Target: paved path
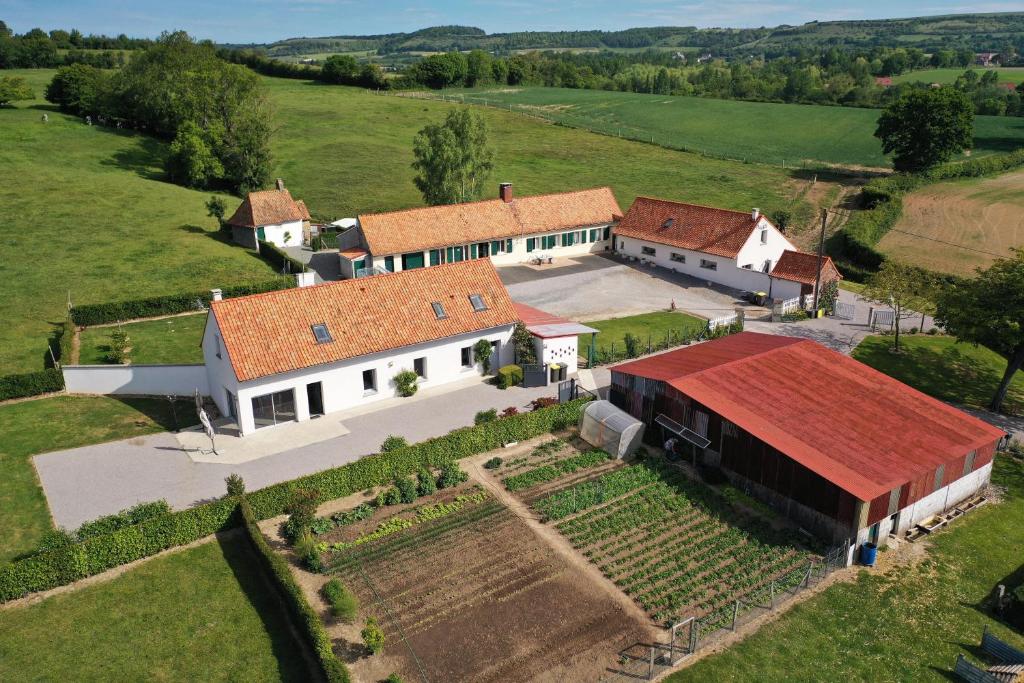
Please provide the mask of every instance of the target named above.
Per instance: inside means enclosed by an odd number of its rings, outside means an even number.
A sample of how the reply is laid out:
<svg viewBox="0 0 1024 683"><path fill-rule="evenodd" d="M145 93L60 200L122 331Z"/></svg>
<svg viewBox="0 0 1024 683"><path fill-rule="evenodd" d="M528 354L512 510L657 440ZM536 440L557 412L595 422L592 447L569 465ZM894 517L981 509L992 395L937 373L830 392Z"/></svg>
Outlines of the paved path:
<svg viewBox="0 0 1024 683"><path fill-rule="evenodd" d="M39 455L33 458L56 525L76 529L82 522L144 502L164 498L177 510L223 496L225 489L224 478L235 471L242 476L250 490L355 461L363 456L378 452L381 443L389 434L401 434L414 443L471 424L476 411L513 406L526 411L533 398L556 395L556 386L532 389L514 388L504 391L482 383L421 398L343 420L351 433L247 463L231 465L192 462L171 432Z"/></svg>

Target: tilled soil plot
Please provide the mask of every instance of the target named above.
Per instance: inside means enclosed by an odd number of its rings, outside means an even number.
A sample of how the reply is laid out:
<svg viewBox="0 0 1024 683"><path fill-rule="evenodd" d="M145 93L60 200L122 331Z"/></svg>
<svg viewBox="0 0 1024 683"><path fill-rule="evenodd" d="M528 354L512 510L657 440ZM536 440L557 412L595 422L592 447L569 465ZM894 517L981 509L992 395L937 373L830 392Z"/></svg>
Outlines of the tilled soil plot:
<svg viewBox="0 0 1024 683"><path fill-rule="evenodd" d="M618 651L644 639L644 625L624 613L577 569L570 566L499 502L489 500L451 515L362 546L338 558L334 572L359 596L364 613L376 616L386 632L387 644L383 657L358 660L353 669L360 680L376 680L395 670L407 681L594 681L615 664Z"/></svg>

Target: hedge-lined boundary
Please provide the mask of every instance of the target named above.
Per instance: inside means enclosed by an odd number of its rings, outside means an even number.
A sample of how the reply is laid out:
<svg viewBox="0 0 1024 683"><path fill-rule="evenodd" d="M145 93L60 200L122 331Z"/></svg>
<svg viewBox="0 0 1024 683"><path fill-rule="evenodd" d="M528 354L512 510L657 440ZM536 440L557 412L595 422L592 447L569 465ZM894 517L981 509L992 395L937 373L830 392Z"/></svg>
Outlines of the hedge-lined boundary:
<svg viewBox="0 0 1024 683"><path fill-rule="evenodd" d="M271 242L258 240L259 254L280 273L299 273L304 272L308 269L304 263L290 256Z"/></svg>
<svg viewBox="0 0 1024 683"><path fill-rule="evenodd" d="M869 181L860 192L861 202L865 209L855 214L842 229L829 239L829 250L845 278L860 282L879 269L886 256L876 248L878 243L899 220L902 214L903 196L930 183L947 180L995 175L1024 166L1024 148L1010 153L942 165L921 175L898 174Z"/></svg>
<svg viewBox="0 0 1024 683"><path fill-rule="evenodd" d="M71 312L73 323L84 326L112 323L127 320L168 315L200 310L201 307L208 307L212 297L210 290L189 292L116 302L78 305L74 306ZM280 277L270 280L221 288L223 297L228 298L279 290L294 287L296 282L291 278Z"/></svg>
<svg viewBox="0 0 1024 683"><path fill-rule="evenodd" d="M29 397L54 392L58 392L64 390L64 381L62 371L58 368L48 368L43 370L34 372L0 376L0 401Z"/></svg>
<svg viewBox="0 0 1024 683"><path fill-rule="evenodd" d="M577 422L588 399L578 400L458 430L398 450L366 457L349 464L264 488L246 495L257 520L282 515L293 487L316 489L321 503L391 482L397 476L409 476L422 468L496 449L510 442L523 440L570 426ZM235 501L220 500L156 518L75 544L47 551L0 566L0 603L16 599L31 593L55 588L239 525Z"/></svg>
<svg viewBox="0 0 1024 683"><path fill-rule="evenodd" d="M329 683L348 683L350 677L347 667L334 654L331 641L318 615L306 598L301 588L297 583L286 560L272 549L259 527L250 505L243 494L238 506L240 517L251 545L262 567L275 587L286 606L290 616L314 652L323 674Z"/></svg>

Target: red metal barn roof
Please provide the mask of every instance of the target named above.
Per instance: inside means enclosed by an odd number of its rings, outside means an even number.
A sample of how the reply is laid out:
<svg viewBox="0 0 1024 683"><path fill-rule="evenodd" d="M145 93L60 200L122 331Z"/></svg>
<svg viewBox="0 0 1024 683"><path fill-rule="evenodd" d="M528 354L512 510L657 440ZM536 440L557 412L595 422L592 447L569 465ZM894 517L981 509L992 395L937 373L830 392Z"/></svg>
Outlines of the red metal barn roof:
<svg viewBox="0 0 1024 683"><path fill-rule="evenodd" d="M849 357L811 341L744 332L737 335L616 367L612 370L666 380L668 384L863 501L869 501L956 460L971 450L993 443L1004 435L1000 430L920 392ZM640 372L633 372L629 367L639 365ZM665 370L654 369L655 362Z"/></svg>

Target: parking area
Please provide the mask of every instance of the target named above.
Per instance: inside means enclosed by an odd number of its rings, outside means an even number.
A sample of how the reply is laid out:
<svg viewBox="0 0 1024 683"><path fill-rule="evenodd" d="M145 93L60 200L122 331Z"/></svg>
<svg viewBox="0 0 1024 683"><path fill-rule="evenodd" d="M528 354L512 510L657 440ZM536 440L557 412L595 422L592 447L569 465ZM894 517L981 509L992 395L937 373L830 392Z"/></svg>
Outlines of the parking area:
<svg viewBox="0 0 1024 683"><path fill-rule="evenodd" d="M669 309L673 301L679 310L709 318L733 313L737 306L749 306L739 298L741 292L659 268L620 261L612 257L590 255L581 257L556 259L553 264L540 266L524 265L499 267L499 274L514 300L554 314L581 321L605 319Z"/></svg>

